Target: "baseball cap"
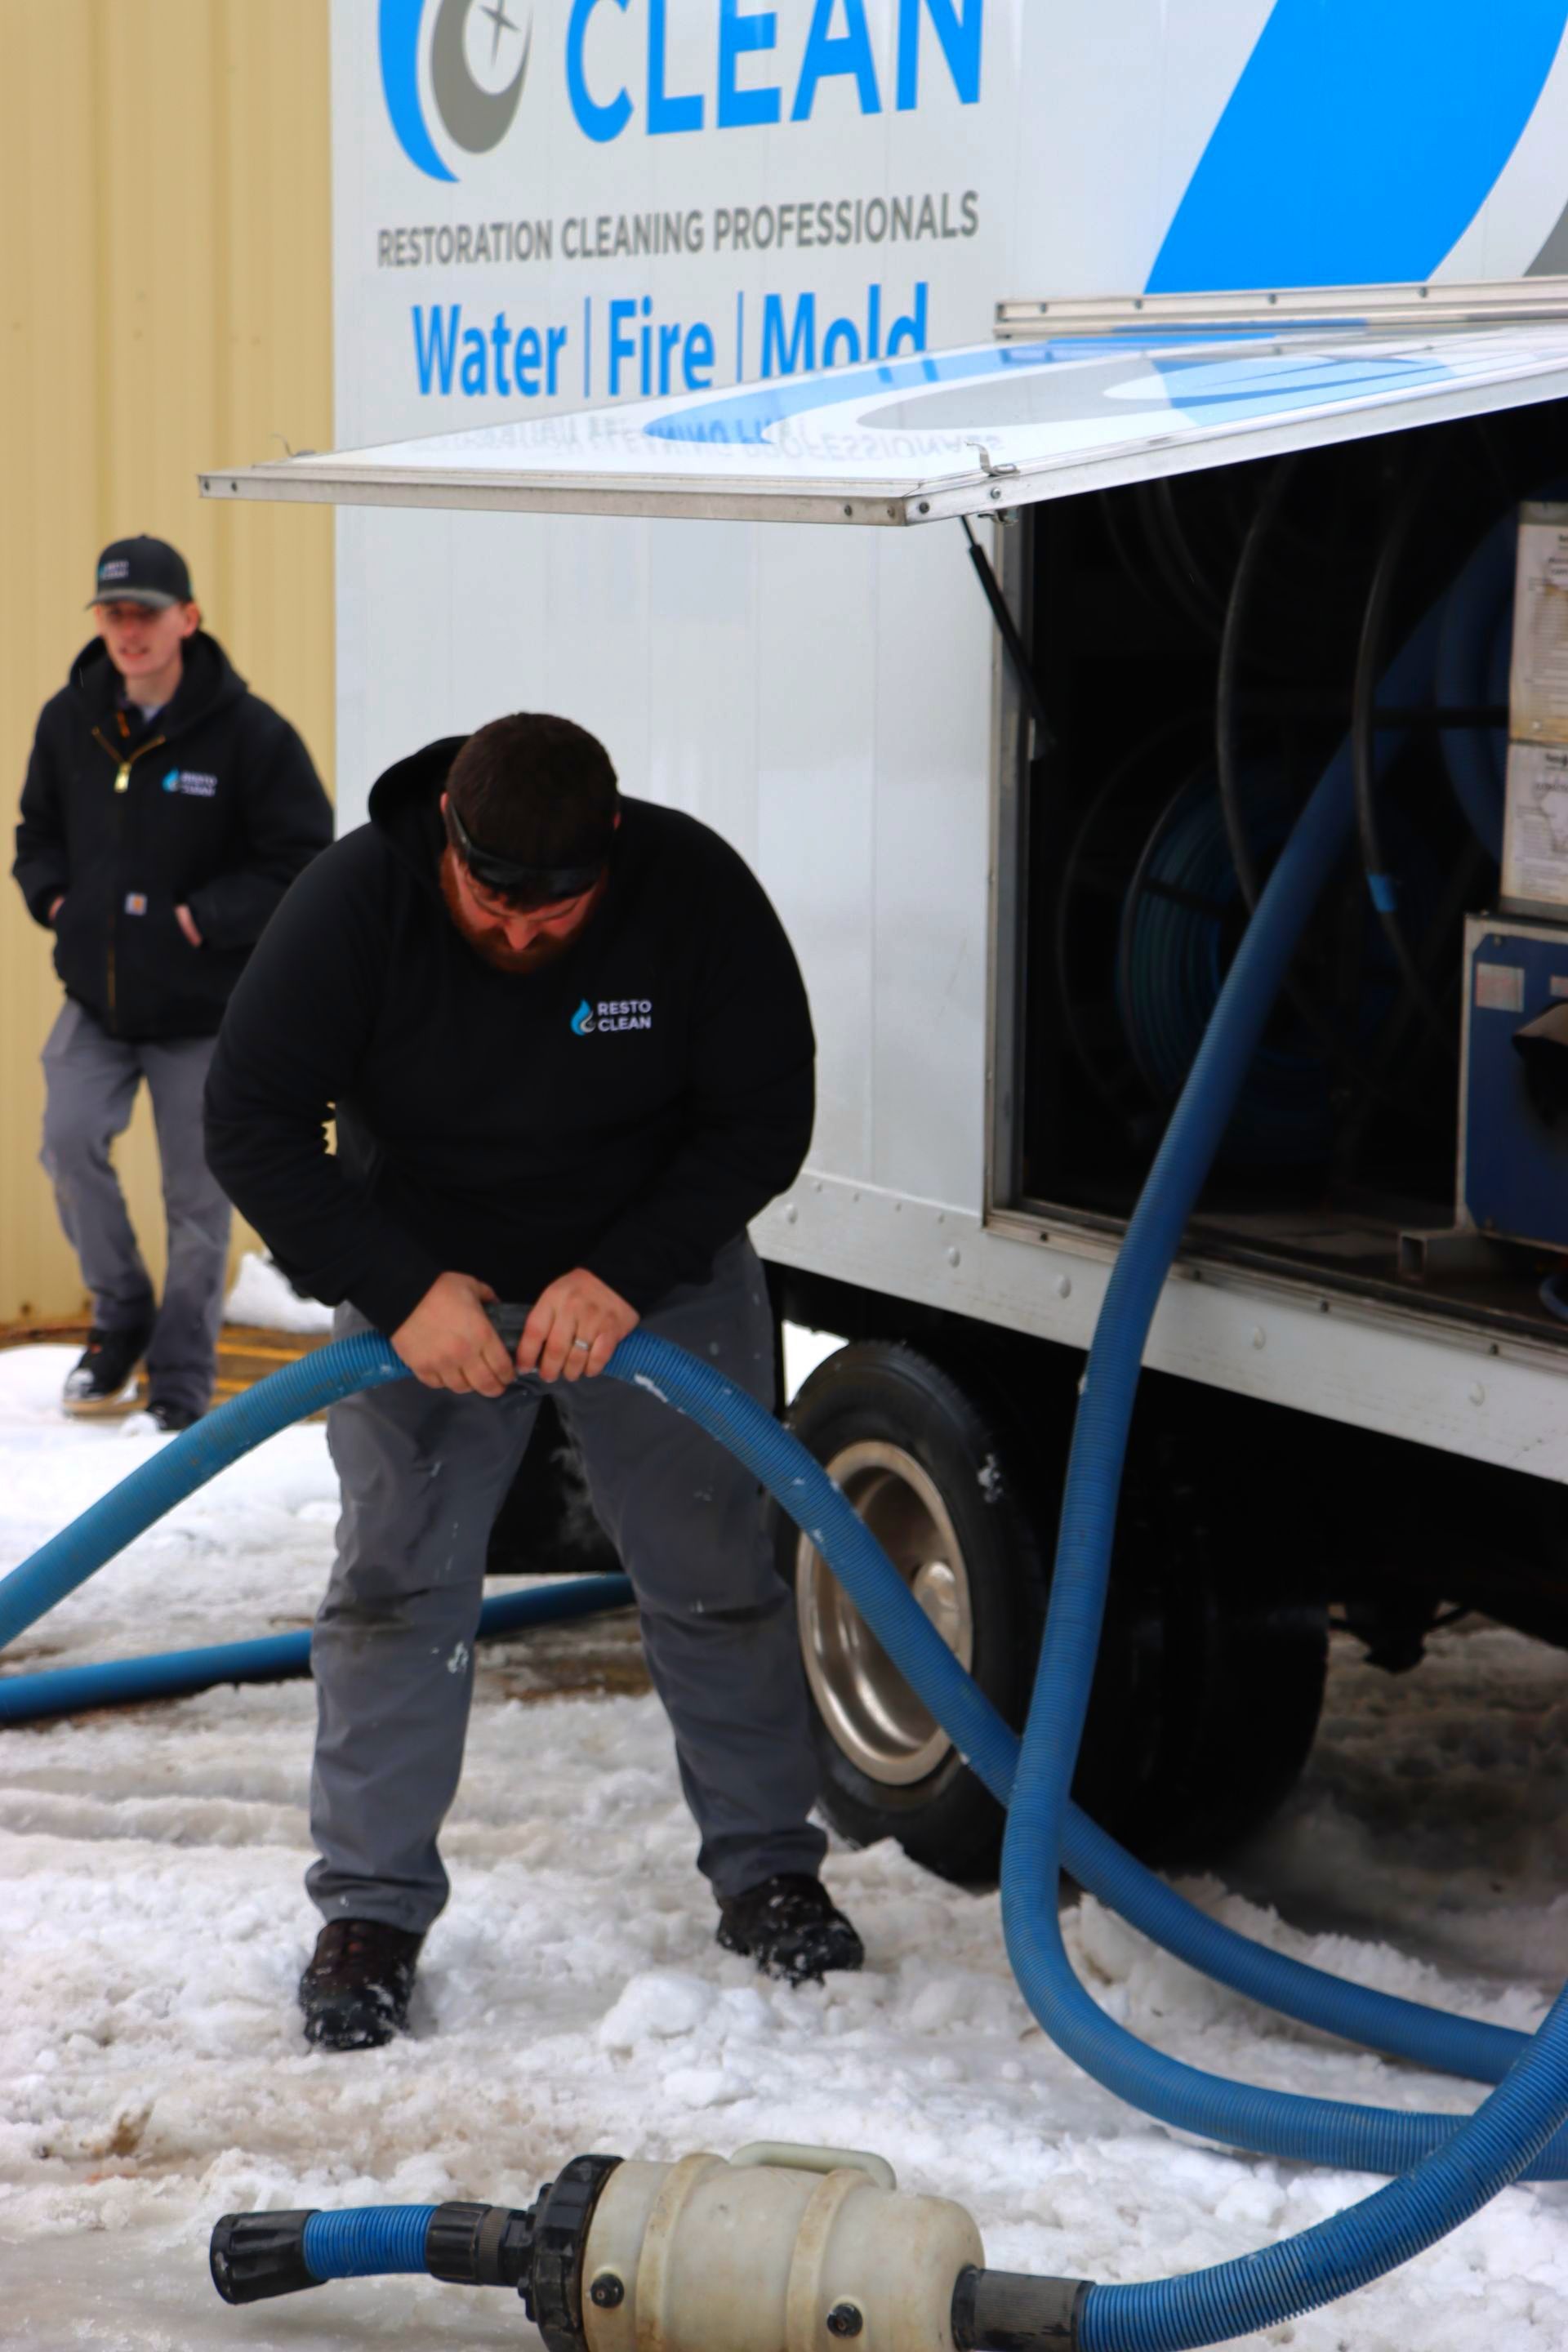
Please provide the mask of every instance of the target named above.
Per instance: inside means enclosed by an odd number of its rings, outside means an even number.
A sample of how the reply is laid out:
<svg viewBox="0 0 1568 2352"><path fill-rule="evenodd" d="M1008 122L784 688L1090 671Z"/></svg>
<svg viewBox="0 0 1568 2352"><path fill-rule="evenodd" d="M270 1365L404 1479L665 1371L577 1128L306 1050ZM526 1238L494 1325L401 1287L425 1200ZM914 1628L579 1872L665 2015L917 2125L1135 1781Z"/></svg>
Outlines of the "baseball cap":
<svg viewBox="0 0 1568 2352"><path fill-rule="evenodd" d="M185 560L166 541L143 534L110 543L98 559L95 591L89 606L103 603L136 603L156 610L192 601L192 589Z"/></svg>

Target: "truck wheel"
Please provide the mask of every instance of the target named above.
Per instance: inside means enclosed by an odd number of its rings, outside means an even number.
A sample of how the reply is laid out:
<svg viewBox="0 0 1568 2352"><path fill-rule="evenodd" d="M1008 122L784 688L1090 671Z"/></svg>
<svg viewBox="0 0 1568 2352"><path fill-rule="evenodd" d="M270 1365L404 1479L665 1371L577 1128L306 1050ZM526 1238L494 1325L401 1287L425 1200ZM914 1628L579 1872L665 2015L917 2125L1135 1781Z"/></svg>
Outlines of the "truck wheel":
<svg viewBox="0 0 1568 2352"><path fill-rule="evenodd" d="M903 1343L863 1342L846 1347L816 1370L795 1400L788 1423L873 1531L949 1645L1010 1723L1023 1720L1043 1616L1045 1580L1030 1517L1013 1481L998 1428L940 1367ZM998 1869L1004 1814L894 1666L808 1538L777 1512L778 1564L794 1588L822 1779L822 1806L833 1826L858 1844L893 1836L915 1860L944 1876L983 1883Z"/></svg>
<svg viewBox="0 0 1568 2352"><path fill-rule="evenodd" d="M1258 1606L1254 1584L1236 1585L1215 1568L1206 1513L1159 1478L1160 1507L1133 1508L1119 1557L1073 1794L1107 1830L1150 1858L1211 1853L1266 1818L1292 1783L1309 1750L1321 1696L1326 1643L1321 1610ZM941 1366L903 1342L860 1342L841 1349L812 1373L790 1409L789 1424L868 1523L947 1643L1007 1721L1019 1727L1027 1709L1049 1581L1045 1552L1059 1504L1060 1447L1023 1444L1018 1428ZM776 1559L794 1589L826 1818L857 1845L891 1837L921 1865L964 1884L994 1882L999 1864L1004 1815L887 1656L808 1538L775 1509Z"/></svg>

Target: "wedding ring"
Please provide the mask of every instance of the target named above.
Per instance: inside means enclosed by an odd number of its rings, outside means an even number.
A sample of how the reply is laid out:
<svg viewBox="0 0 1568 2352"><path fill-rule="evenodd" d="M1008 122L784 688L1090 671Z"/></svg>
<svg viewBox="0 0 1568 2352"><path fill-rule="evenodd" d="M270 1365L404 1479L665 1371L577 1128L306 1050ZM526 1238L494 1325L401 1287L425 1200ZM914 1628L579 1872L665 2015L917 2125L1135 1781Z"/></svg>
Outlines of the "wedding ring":
<svg viewBox="0 0 1568 2352"><path fill-rule="evenodd" d="M580 1338L574 1338L572 1343L573 1348L591 1351L592 1343Z"/></svg>

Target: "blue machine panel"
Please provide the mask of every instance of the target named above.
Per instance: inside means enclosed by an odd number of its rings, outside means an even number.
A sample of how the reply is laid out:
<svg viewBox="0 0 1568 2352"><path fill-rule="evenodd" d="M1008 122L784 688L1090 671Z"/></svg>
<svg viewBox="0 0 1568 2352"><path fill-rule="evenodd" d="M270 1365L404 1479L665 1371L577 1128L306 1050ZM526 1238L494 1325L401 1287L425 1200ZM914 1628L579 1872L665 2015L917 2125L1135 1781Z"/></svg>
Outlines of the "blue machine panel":
<svg viewBox="0 0 1568 2352"><path fill-rule="evenodd" d="M1522 1058L1511 1043L1518 1031L1568 997L1568 929L1510 921L1470 919L1466 933L1466 1000L1460 1189L1462 1208L1479 1230L1568 1251L1568 1112L1549 1124L1530 1098Z"/></svg>

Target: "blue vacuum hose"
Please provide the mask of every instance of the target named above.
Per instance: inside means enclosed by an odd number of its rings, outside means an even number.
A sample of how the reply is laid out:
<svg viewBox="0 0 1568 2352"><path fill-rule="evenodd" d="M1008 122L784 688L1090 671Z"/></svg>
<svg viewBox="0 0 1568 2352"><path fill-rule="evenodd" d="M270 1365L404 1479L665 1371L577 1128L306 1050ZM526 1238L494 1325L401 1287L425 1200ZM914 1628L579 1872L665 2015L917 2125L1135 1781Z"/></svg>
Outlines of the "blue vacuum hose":
<svg viewBox="0 0 1568 2352"><path fill-rule="evenodd" d="M1552 2138L1568 2115L1568 1996L1534 2037L1503 2034L1350 1987L1247 1944L1194 1912L1069 1807L1066 1855L1087 1885L1101 1875L1136 1923L1142 1884L1157 1890L1156 1927L1264 1999L1277 1969L1289 1987L1291 2013L1323 2013L1314 1986L1370 2008L1380 2045L1413 2038L1419 2022L1487 2038L1476 2052L1489 2067L1517 2054L1507 2082L1469 2120L1369 2109L1251 2091L1165 2060L1104 2020L1059 1960L1070 1994L1014 1935L1019 1786L1032 1730L1021 1747L920 1609L876 1538L816 1460L753 1400L697 1358L639 1330L618 1346L605 1374L635 1384L690 1418L734 1452L829 1560L896 1665L942 1721L980 1776L1011 1807L1003 1905L1019 1981L1042 2023L1092 2061L1089 2070L1159 2115L1180 2104L1184 2123L1232 2146L1278 2145L1283 2116L1293 2145L1333 2163L1418 2168L1348 2212L1266 2252L1182 2279L1128 2288L1092 2286L1083 2300L1078 2338L1085 2352L1176 2352L1263 2327L1352 2290L1419 2252L1521 2174L1556 2178L1568 2174L1568 2152ZM307 2263L315 2279L420 2270L428 2208L385 2208L313 2219ZM1056 1914L1055 1884L1029 1926L1034 1941ZM1111 2057L1074 2012L1074 1999L1113 2043ZM381 1350L385 1378L397 1360L383 1341L339 1343ZM324 1381L338 1376L331 1348L316 1359ZM1194 2095L1209 2102L1199 2123Z"/></svg>
<svg viewBox="0 0 1568 2352"><path fill-rule="evenodd" d="M0 1581L0 1650L5 1646L177 1504L268 1437L311 1413L359 1391L407 1377L407 1368L377 1334L363 1334L314 1352L260 1381L182 1433Z"/></svg>
<svg viewBox="0 0 1568 2352"><path fill-rule="evenodd" d="M1568 2177L1568 1991L1534 2037L1504 2036L1351 1987L1246 1945L1163 1889L1070 1807L1070 1788L1102 1623L1121 1469L1143 1347L1174 1255L1302 929L1348 835L1352 814L1351 761L1342 750L1324 776L1278 863L1238 952L1120 1253L1091 1349L1068 1466L1057 1562L1033 1704L1021 1746L987 1704L912 1598L873 1536L814 1459L749 1396L672 1344L637 1330L617 1347L605 1375L632 1381L696 1421L743 1461L828 1560L892 1660L1009 1811L1002 1872L1004 1928L1018 1983L1040 2023L1089 2073L1155 2117L1225 2144L1289 2158L1405 2174L1357 2206L1268 2251L1182 2278L1087 2291L1075 2330L1084 2352L1181 2352L1277 2325L1369 2283L1446 2234L1515 2179ZM1060 1935L1057 1896L1064 1864L1088 1885L1111 1879L1132 1924L1152 1914L1158 1937L1265 2000L1277 1979L1289 1995L1274 2005L1342 2032L1352 2013L1372 2021L1373 2045L1494 2080L1506 2051L1517 2053L1502 2084L1467 2121L1270 2093L1194 2070L1145 2046L1102 2013L1075 1979ZM340 1343L258 1387L173 1444L0 1585L0 1642L11 1638L175 1501L274 1427L322 1402L312 1383L339 1381L336 1395L405 1375L387 1343L369 1336ZM405 2208L344 2222L354 2270L407 2267ZM1430 625L1391 665L1384 689L1413 701L1430 670ZM305 1399L278 1410L266 1392L289 1381ZM216 1456L205 1468L192 1444L205 1437ZM228 1421L250 1407L253 1437Z"/></svg>
<svg viewBox="0 0 1568 2352"><path fill-rule="evenodd" d="M898 1666L1000 1804L1010 1803L1020 1742L918 1609L909 1610L903 1581L810 1455L739 1391L691 1388L699 1360L641 1332L618 1348L607 1369L688 1412L721 1442L744 1450L746 1464L799 1524L805 1497L814 1500L812 1538L834 1531L820 1546ZM1422 2066L1479 2082L1498 2083L1529 2046L1529 2036L1356 1985L1258 1945L1201 1912L1069 1802L1063 1842L1067 1866L1078 1882L1164 1949L1230 1989L1299 2021ZM0 1643L13 1641L167 1511L256 1444L303 1416L362 1390L407 1377L405 1366L379 1334L363 1334L332 1344L260 1382L178 1437L0 1582ZM0 1676L0 1723L16 1723L94 1706L180 1696L224 1681L268 1680L308 1670L308 1634L300 1633L106 1664ZM626 1579L600 1576L489 1600L480 1616L480 1636L626 1604L631 1594Z"/></svg>
<svg viewBox="0 0 1568 2352"><path fill-rule="evenodd" d="M310 1673L310 1633L301 1630L268 1637L0 1678L0 1726L110 1706L187 1696L219 1684L265 1683L304 1677ZM542 1625L631 1606L634 1598L629 1579L618 1573L586 1576L492 1596L482 1604L475 1639L492 1640Z"/></svg>
<svg viewBox="0 0 1568 2352"><path fill-rule="evenodd" d="M304 2263L317 2282L375 2275L426 2273L426 2245L430 2221L438 2210L435 2205L348 2209L312 2211L303 2229L301 2249Z"/></svg>
<svg viewBox="0 0 1568 2352"><path fill-rule="evenodd" d="M1522 2047L1501 2114L1493 2099L1472 2120L1361 2109L1250 2091L1175 2064L1110 2025L1072 1979L1072 1992L1099 2027L1128 2046L1131 2071L1119 2052L1111 2064L1066 2002L1068 2033L1094 2061L1090 2072L1138 2082L1142 2103L1166 2113L1173 2077L1186 2115L1194 2085L1207 2103L1207 2133L1231 2145L1276 2147L1284 2116L1291 2149L1337 2163L1405 2165L1432 2151L1468 2149L1485 2119L1488 2162L1461 2159L1481 2201L1531 2164L1547 2178L1568 2174L1568 2151L1547 2143L1568 2113L1568 2084L1552 2094L1547 2126L1521 2142L1513 2128L1520 2102L1557 2070L1554 2043L1465 2024L1334 1980L1255 1948L1189 1907L1069 1807L1068 1861L1087 1885L1099 1880L1137 1925L1142 1885L1156 1893L1154 1927L1215 1965L1215 1973L1266 1999L1276 1971L1288 1981L1292 2013L1321 2013L1316 1987L1369 2012L1378 2045L1414 2044L1423 2025L1478 2038L1477 2049L1448 2047L1445 2063L1479 2056L1488 2074ZM605 1374L629 1381L687 1414L736 1453L828 1559L893 1660L998 1797L1012 1797L1004 1900L1012 1941L1020 1746L919 1608L879 1543L815 1459L756 1402L709 1366L653 1334L636 1331L617 1348ZM386 1341L367 1334L323 1349L197 1424L0 1584L0 1621L19 1630L91 1574L88 1532L102 1561L154 1517L149 1481L177 1500L244 1450L235 1422L258 1436L329 1397L407 1375ZM1319 2262L1321 2302L1405 2258L1410 2226L1402 2214L1403 2234L1378 2239L1375 2258L1358 2242L1355 2276ZM1053 2033L1063 2022L1062 1989L1015 1951L1026 1996ZM1265 2323L1251 2315L1222 2331L1203 2305L1209 2334L1165 2338L1118 2332L1082 2338L1098 2352L1158 2341L1204 2343ZM1091 2290L1084 2304L1084 2326L1098 2326L1096 2297L1159 2295L1157 2287ZM1055 1923L1055 1879L1050 1900L1037 1907ZM1309 2306L1288 2294L1278 2315ZM1247 2259L1263 2263L1289 2250Z"/></svg>

